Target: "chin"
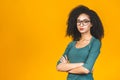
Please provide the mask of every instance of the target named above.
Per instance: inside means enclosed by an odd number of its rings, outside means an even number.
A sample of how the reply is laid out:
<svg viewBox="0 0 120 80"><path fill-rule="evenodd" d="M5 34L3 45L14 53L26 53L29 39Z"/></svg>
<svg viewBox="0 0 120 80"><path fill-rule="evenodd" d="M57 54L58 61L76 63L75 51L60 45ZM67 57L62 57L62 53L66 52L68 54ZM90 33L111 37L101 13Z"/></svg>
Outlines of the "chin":
<svg viewBox="0 0 120 80"><path fill-rule="evenodd" d="M80 31L81 34L86 33L85 31Z"/></svg>
<svg viewBox="0 0 120 80"><path fill-rule="evenodd" d="M89 32L88 30L87 30L78 31L81 33L82 34Z"/></svg>

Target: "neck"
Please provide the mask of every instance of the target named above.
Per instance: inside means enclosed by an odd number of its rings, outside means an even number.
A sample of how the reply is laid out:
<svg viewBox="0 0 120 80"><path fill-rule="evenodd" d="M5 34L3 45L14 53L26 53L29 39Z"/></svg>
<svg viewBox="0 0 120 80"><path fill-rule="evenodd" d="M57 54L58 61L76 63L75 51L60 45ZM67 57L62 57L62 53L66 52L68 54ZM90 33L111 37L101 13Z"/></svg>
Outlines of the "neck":
<svg viewBox="0 0 120 80"><path fill-rule="evenodd" d="M90 32L86 33L82 33L81 35L81 39L89 39L93 36L90 34Z"/></svg>

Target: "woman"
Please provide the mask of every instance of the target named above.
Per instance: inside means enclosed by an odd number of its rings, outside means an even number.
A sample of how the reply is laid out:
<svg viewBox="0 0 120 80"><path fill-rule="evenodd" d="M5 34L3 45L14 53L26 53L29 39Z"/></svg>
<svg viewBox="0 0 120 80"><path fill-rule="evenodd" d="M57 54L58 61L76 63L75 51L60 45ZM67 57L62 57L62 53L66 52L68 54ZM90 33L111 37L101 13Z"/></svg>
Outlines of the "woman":
<svg viewBox="0 0 120 80"><path fill-rule="evenodd" d="M85 6L81 5L73 9L70 14L68 20L68 24L66 36L71 36L73 40L69 43L63 55L59 61L58 60L57 65L56 67L58 71L67 72L68 72L67 80L94 80L92 70L93 72L93 67L96 60L100 52L101 44L101 39L103 38L104 34L104 32L102 24L99 17L98 16L95 11L92 10Z"/></svg>

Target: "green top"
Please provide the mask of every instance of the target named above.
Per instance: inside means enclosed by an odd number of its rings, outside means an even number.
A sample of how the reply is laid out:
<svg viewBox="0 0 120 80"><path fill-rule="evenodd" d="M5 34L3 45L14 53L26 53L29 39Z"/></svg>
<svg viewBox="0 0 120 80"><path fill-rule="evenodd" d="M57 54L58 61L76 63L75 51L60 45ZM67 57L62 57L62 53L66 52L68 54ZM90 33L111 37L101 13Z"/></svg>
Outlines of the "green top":
<svg viewBox="0 0 120 80"><path fill-rule="evenodd" d="M68 45L63 55L63 56L66 55L67 55L68 59L70 63L76 63L83 62L84 63L83 67L88 68L86 69L90 70L90 73L86 74L76 74L68 73L67 80L94 80L93 76L92 69L97 58L100 52L101 44L101 42L99 40L92 36L92 39L91 39L89 44L84 47L80 48L77 48L75 47L76 41L71 41ZM60 62L60 59L57 63L57 66Z"/></svg>

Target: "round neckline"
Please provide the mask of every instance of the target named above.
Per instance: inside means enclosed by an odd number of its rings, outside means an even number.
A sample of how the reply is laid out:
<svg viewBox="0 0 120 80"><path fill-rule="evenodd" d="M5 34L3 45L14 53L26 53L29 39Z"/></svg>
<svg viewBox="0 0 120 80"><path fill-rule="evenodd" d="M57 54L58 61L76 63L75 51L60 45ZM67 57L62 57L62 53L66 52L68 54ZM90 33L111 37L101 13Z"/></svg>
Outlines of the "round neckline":
<svg viewBox="0 0 120 80"><path fill-rule="evenodd" d="M77 41L75 41L74 46L75 49L81 49L85 48L90 45L94 37L92 35L92 39L91 37L90 41L86 46L78 48L76 46Z"/></svg>

